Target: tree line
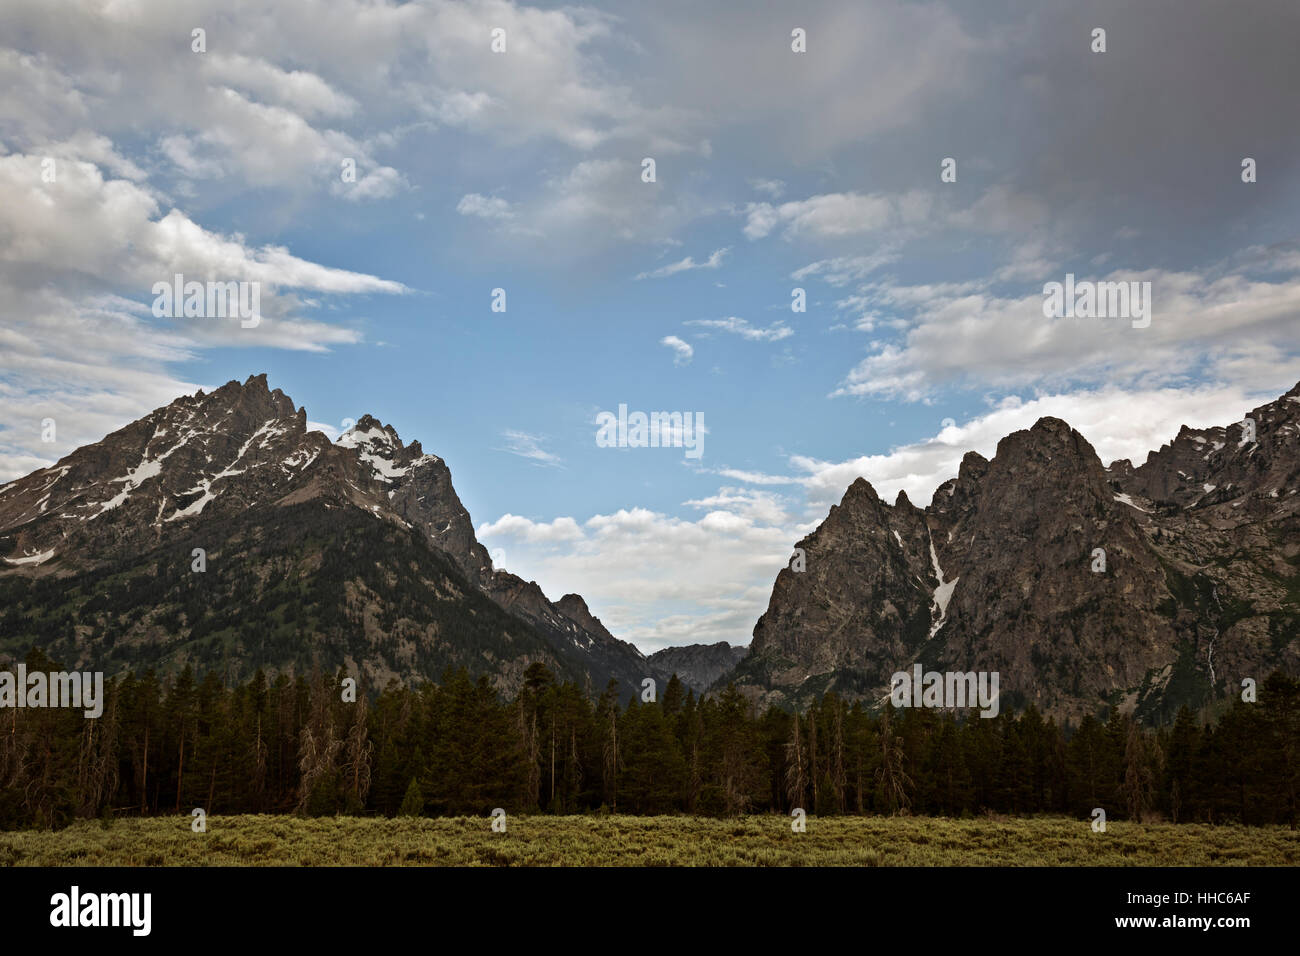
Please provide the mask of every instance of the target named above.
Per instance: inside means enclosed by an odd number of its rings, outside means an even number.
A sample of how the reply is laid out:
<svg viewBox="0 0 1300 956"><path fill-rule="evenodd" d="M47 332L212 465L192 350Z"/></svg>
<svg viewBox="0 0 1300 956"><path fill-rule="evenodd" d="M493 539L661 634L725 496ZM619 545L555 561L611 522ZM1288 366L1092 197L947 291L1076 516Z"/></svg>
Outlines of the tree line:
<svg viewBox="0 0 1300 956"><path fill-rule="evenodd" d="M151 670L107 680L103 715L95 720L69 709L0 710L0 828L60 827L77 818L167 814L296 813L311 815L487 815L497 806L513 813L745 814L756 813L968 815L1059 813L1086 818L1099 806L1113 819L1296 825L1300 814L1300 682L1277 672L1261 685L1257 703L1236 702L1211 724L1184 708L1170 725L1148 729L1117 710L1067 730L1031 707L989 719L918 708L874 710L829 694L802 712L755 708L734 688L701 699L674 677L652 703L634 698L624 706L614 683L595 701L534 663L512 701L462 670L447 672L440 683L347 691L346 673L266 677L260 670L247 682L226 686L214 671L198 679L189 667L165 681ZM62 670L35 648L27 656L28 672Z"/></svg>

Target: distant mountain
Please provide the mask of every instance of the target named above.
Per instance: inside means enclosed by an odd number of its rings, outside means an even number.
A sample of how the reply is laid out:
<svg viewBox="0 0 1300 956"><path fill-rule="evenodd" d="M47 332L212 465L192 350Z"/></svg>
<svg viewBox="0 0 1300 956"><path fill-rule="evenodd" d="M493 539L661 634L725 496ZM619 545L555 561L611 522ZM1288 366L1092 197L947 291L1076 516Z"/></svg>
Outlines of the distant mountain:
<svg viewBox="0 0 1300 956"><path fill-rule="evenodd" d="M375 681L437 679L445 666L465 666L507 693L515 692L529 663L540 661L598 694L614 678L625 696L637 691L644 676L660 676L635 647L610 635L576 594L551 603L536 584L494 567L454 489L447 464L367 414L336 442L307 428L305 412L261 375L179 399L55 464L0 487L0 654L19 654L34 640L72 666L196 665L240 677L259 667L281 670L348 666ZM206 551L206 572L192 571L194 548Z"/></svg>
<svg viewBox="0 0 1300 956"><path fill-rule="evenodd" d="M918 508L901 492L893 505L883 502L865 479L856 480L817 530L796 545L806 552L806 571L781 570L746 658L718 683L734 680L749 696L767 703L805 702L829 690L874 702L887 697L890 674L922 663L927 670L998 671L1003 708L1035 704L1056 717L1076 719L1112 704L1149 719L1167 718L1181 704L1197 705L1240 692L1243 677L1261 681L1273 668L1300 671L1300 385L1279 399L1250 412L1245 422L1199 431L1186 428L1138 468L1123 460L1106 469L1087 440L1060 419L1046 418L1001 440L992 461L968 452L955 478L938 487L928 508Z"/></svg>
<svg viewBox="0 0 1300 956"><path fill-rule="evenodd" d="M693 644L666 648L649 655L649 662L661 672L669 675L676 674L681 682L699 694L703 693L723 675L731 672L747 653L747 648L740 646L734 647L725 641L713 644Z"/></svg>

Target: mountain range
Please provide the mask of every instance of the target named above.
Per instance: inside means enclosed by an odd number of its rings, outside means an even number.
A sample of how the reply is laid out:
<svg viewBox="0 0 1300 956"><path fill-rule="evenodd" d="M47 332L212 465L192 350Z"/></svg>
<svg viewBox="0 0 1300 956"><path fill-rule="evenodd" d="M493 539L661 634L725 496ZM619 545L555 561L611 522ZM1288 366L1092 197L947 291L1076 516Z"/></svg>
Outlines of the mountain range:
<svg viewBox="0 0 1300 956"><path fill-rule="evenodd" d="M748 649L725 644L672 647L649 656L613 636L576 593L551 601L536 584L494 566L453 486L447 463L367 414L336 441L307 427L306 411L259 375L178 400L34 473L0 487L0 664L37 643L68 666L109 670L193 666L242 680L258 667L278 671L345 668L371 682L438 680L447 667L464 667L506 695L516 693L534 662L598 695L614 679L623 698L674 674L697 694L733 684L758 705L801 706L830 691L873 705L887 697L892 673L912 669L999 672L1003 708L1029 705L1067 721L1114 706L1156 721L1236 692L1245 677L1261 681L1273 669L1300 670L1300 385L1230 426L1182 431L1137 468L1125 459L1104 467L1091 445L1064 421L1050 417L1002 439L992 460L971 451L923 509L902 493L889 505L860 477L814 532L797 543L799 560L780 572Z"/></svg>
<svg viewBox="0 0 1300 956"><path fill-rule="evenodd" d="M1261 681L1276 667L1300 672L1300 385L1231 425L1199 430L1186 428L1137 468L1124 459L1104 468L1092 446L1063 420L1047 417L1002 439L992 460L971 451L923 509L901 492L891 506L862 478L855 480L816 531L798 543L803 558L779 572L767 609L755 627L750 653L728 678L761 703L801 704L832 690L851 698L878 701L889 695L890 675L921 664L926 671L998 672L1003 708L1033 704L1042 712L1070 720L1114 706L1152 720L1166 719L1183 704L1196 707L1241 691L1245 678Z"/></svg>

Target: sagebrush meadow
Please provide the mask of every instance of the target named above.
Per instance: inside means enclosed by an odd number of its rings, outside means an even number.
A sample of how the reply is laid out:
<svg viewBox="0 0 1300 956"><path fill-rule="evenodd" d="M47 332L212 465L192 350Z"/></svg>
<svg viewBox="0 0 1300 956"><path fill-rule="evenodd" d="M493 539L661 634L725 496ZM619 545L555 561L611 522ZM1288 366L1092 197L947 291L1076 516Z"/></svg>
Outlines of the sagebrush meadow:
<svg viewBox="0 0 1300 956"><path fill-rule="evenodd" d="M120 821L107 828L93 821L82 821L61 832L0 833L0 865L25 866L800 866L886 867L901 866L1276 866L1300 864L1300 835L1287 828L1115 823L1103 834L1092 833L1087 821L1058 817L1019 819L809 818L807 833L792 834L788 819L773 815L719 819L673 816L519 816L509 818L507 833L492 833L487 818L310 819L256 815L208 818L208 833L192 834L189 818L169 817Z"/></svg>

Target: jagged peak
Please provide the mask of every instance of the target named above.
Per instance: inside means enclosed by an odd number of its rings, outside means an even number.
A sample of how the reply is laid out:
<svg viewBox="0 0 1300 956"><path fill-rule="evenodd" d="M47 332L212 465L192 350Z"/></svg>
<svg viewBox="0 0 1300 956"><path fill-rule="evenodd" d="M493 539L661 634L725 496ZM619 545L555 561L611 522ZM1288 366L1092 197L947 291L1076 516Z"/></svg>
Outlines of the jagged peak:
<svg viewBox="0 0 1300 956"><path fill-rule="evenodd" d="M963 457L959 467L959 471L956 481L964 484L976 480L987 472L990 462L985 457L974 451L968 451Z"/></svg>
<svg viewBox="0 0 1300 956"><path fill-rule="evenodd" d="M584 598L580 595L576 593L569 593L564 595L556 602L557 606L565 609L572 607L585 613L590 613Z"/></svg>
<svg viewBox="0 0 1300 956"><path fill-rule="evenodd" d="M346 447L355 447L361 445L385 444L399 450L404 447L396 430L390 425L386 425L368 413L362 415L353 427L339 437L336 444Z"/></svg>
<svg viewBox="0 0 1300 956"><path fill-rule="evenodd" d="M841 505L847 504L852 500L864 497L869 501L880 502L878 494L869 481L859 475L851 484L842 498Z"/></svg>
<svg viewBox="0 0 1300 956"><path fill-rule="evenodd" d="M999 441L995 458L1018 457L1030 451L1046 451L1050 453L1072 454L1083 459L1096 458L1095 450L1080 433L1062 419L1051 416L1045 416L1038 419L1031 428L1012 432Z"/></svg>
<svg viewBox="0 0 1300 956"><path fill-rule="evenodd" d="M266 372L248 376L243 383L232 379L210 393L200 388L192 395L180 396L165 408L181 408L193 410L204 406L221 408L232 407L247 401L252 401L255 407L267 407L276 418L293 419L298 417L295 404L281 389L269 389Z"/></svg>
<svg viewBox="0 0 1300 956"><path fill-rule="evenodd" d="M611 634L598 617L592 614L585 600L581 595L574 593L565 594L553 606L563 615L578 624L585 630L603 637L613 638Z"/></svg>
<svg viewBox="0 0 1300 956"><path fill-rule="evenodd" d="M1074 429L1064 420L1053 416L1044 416L1039 418L1029 430L1031 434L1036 433L1044 433L1056 435L1066 435L1074 433Z"/></svg>

